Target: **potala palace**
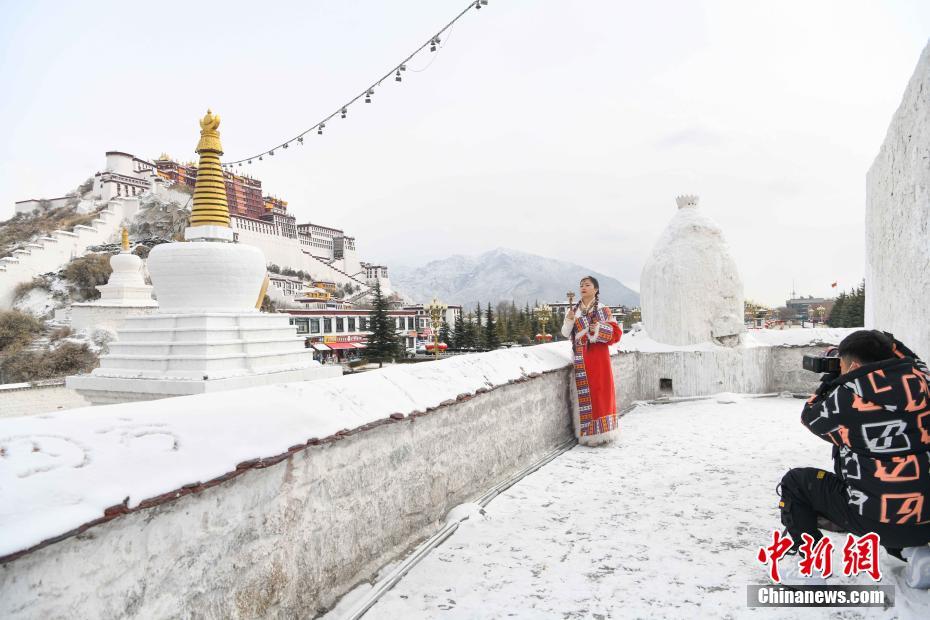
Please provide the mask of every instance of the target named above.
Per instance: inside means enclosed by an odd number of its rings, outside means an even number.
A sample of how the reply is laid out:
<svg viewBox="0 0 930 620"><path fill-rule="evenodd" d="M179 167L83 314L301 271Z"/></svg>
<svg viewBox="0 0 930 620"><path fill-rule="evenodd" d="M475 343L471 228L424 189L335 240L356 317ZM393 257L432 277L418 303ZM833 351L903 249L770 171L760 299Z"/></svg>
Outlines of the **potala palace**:
<svg viewBox="0 0 930 620"><path fill-rule="evenodd" d="M196 163L179 163L164 154L152 162L122 151L108 151L106 155L105 169L94 174L92 188L82 196L23 200L15 204L16 214L30 214L41 208L54 208L76 203L77 211L89 213L99 210L97 218L88 226L78 226L72 231L57 231L35 240L0 260L0 308L10 308L16 284L31 281L35 276L59 269L70 260L85 253L89 247L117 241L121 226L130 224L146 208L163 208L171 202L188 209L197 174ZM295 216L288 212L286 201L264 194L260 180L223 171L232 227L235 241L260 248L270 264L308 273L315 280L341 285L351 284L357 291L353 298L361 298L377 280L385 294L392 291L386 266L362 261L358 257L355 238L336 228L316 223L297 224ZM296 294L284 279L273 279L272 283L284 297Z"/></svg>

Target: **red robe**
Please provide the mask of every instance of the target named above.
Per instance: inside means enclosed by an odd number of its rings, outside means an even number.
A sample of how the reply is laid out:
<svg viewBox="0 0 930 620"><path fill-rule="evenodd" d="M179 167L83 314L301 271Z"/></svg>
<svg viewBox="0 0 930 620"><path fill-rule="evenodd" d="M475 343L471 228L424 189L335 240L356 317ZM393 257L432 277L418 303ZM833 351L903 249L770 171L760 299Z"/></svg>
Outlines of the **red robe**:
<svg viewBox="0 0 930 620"><path fill-rule="evenodd" d="M599 307L596 311L577 317L574 326L574 368L575 388L573 392L577 402L574 413L576 434L580 443L589 444L604 443L614 438L619 430L619 420L615 394L615 387L608 346L619 341L623 332L607 307ZM563 329L563 334L570 337L572 324L568 322Z"/></svg>

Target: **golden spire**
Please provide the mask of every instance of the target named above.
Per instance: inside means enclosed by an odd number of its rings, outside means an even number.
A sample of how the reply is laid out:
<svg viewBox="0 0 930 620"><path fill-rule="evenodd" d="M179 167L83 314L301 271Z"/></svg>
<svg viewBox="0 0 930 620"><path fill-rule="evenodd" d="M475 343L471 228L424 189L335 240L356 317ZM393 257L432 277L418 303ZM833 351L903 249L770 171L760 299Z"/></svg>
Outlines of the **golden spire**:
<svg viewBox="0 0 930 620"><path fill-rule="evenodd" d="M130 248L129 243L129 237L127 228L123 227L121 235L121 250L124 252L128 252Z"/></svg>
<svg viewBox="0 0 930 620"><path fill-rule="evenodd" d="M208 110L207 114L200 120L201 134L196 150L200 157L195 186L190 223L192 227L201 226L216 226L229 227L229 215L224 177L219 158L223 153L218 128L221 118Z"/></svg>

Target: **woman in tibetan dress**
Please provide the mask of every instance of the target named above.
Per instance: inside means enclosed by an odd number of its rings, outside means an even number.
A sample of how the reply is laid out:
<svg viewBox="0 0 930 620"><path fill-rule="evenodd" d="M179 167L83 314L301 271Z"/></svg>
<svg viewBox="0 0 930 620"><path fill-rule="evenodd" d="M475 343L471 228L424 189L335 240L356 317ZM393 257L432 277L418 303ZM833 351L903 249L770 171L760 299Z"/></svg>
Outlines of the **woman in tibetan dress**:
<svg viewBox="0 0 930 620"><path fill-rule="evenodd" d="M598 445L610 442L619 435L619 420L616 402L614 379L607 345L619 342L623 330L612 316L610 309L599 305L599 286L595 277L587 276L580 281L581 301L567 312L561 331L563 335L571 340L574 354L573 411L575 433L581 445Z"/></svg>

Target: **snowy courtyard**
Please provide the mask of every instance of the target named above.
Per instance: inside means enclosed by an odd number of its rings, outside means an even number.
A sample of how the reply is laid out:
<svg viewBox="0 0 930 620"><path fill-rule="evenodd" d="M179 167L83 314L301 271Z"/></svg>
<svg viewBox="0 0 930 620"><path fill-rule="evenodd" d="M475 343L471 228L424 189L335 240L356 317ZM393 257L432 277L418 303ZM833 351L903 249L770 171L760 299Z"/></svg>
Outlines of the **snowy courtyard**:
<svg viewBox="0 0 930 620"><path fill-rule="evenodd" d="M908 590L900 579L903 564L881 552L882 583L896 585L894 607L886 609L748 608L746 585L769 583L765 567L755 559L758 548L770 543L773 528L780 528L775 487L787 469L796 466L819 466L832 471L829 445L810 434L799 422L802 400L787 398L756 398L726 395L704 400L638 407L623 418L621 441L608 448L575 447L496 498L481 515L466 520L452 536L415 567L364 616L368 619L419 618L734 618L745 617L930 618L930 593ZM840 577L828 580L835 585L872 583L868 576ZM840 556L845 536L834 535L835 555Z"/></svg>

